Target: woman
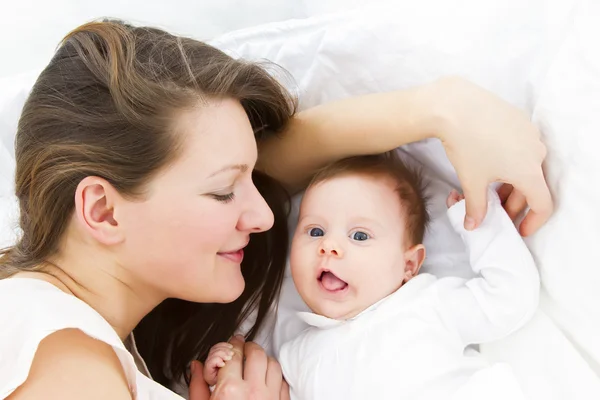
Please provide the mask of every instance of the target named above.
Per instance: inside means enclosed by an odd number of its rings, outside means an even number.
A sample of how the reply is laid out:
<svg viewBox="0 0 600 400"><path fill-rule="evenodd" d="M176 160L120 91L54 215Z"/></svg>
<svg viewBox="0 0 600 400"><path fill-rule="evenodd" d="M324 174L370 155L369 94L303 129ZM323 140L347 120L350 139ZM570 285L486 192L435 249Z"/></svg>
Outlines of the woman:
<svg viewBox="0 0 600 400"><path fill-rule="evenodd" d="M503 190L508 210L520 212L528 202L532 209L520 228L525 235L533 232L551 215L552 203L540 168L546 151L525 115L480 88L454 77L411 90L367 96L322 106L294 115L295 102L283 88L259 66L233 59L208 45L149 28L136 28L116 22L87 23L69 34L37 81L24 108L16 137L16 193L20 201L22 238L15 247L5 250L0 260L0 323L3 327L3 340L0 344L0 396L15 399L49 398L72 399L179 398L141 373L146 365L132 357L122 342L131 343L133 329L154 378L168 385L190 376L190 399L208 399L210 394L201 377L200 362L212 344L228 339L252 310L258 315L248 338L255 334L277 297L285 266L286 196L277 179L291 191L299 190L317 167L349 155L383 152L427 137L440 137L458 173L468 201L467 227L474 229L485 214L485 187L495 179L512 184L517 190ZM288 398L279 366L258 345L233 337L234 358L221 371L212 399Z"/></svg>

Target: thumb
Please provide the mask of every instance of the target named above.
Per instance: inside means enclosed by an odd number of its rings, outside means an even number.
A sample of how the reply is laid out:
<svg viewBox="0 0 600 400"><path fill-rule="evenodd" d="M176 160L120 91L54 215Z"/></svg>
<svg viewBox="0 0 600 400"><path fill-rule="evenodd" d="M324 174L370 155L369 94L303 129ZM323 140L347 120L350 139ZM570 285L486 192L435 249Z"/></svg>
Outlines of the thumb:
<svg viewBox="0 0 600 400"><path fill-rule="evenodd" d="M203 364L198 361L193 361L191 365L191 376L189 388L189 400L209 400L211 395L208 385L205 381L203 377Z"/></svg>
<svg viewBox="0 0 600 400"><path fill-rule="evenodd" d="M465 230L472 230L478 227L483 220L487 212L487 185L483 184L464 188L464 193L466 205L466 214L464 224Z"/></svg>

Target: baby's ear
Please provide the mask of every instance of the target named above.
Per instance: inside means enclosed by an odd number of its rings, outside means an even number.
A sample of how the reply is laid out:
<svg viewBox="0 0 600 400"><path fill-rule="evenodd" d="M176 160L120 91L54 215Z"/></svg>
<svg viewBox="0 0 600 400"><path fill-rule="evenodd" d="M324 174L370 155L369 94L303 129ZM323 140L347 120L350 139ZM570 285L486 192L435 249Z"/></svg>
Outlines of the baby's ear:
<svg viewBox="0 0 600 400"><path fill-rule="evenodd" d="M425 246L422 244L417 244L408 249L405 253L405 274L404 283L407 282L415 276L417 275L424 261L426 254Z"/></svg>

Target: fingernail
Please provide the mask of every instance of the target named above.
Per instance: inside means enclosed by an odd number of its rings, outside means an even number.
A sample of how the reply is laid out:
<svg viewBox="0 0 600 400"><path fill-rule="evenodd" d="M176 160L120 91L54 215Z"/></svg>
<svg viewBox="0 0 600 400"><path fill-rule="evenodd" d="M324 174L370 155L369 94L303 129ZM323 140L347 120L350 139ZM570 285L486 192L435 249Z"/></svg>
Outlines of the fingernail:
<svg viewBox="0 0 600 400"><path fill-rule="evenodd" d="M244 336L240 334L236 334L235 336L234 334L234 338L237 338L238 340L245 341L245 337Z"/></svg>
<svg viewBox="0 0 600 400"><path fill-rule="evenodd" d="M471 230L475 229L476 225L476 224L475 220L471 217L467 216L465 219L465 224L464 226L466 230Z"/></svg>
<svg viewBox="0 0 600 400"><path fill-rule="evenodd" d="M227 343L228 346L231 350L233 347L233 345L229 343Z"/></svg>

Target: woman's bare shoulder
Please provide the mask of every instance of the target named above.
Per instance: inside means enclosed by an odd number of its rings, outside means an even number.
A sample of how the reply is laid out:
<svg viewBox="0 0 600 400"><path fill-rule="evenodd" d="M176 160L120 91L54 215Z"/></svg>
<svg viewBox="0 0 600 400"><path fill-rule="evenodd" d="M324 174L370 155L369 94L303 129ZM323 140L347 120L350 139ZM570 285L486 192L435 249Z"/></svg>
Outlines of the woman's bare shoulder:
<svg viewBox="0 0 600 400"><path fill-rule="evenodd" d="M77 329L64 329L50 335L41 341L37 349L27 380L9 396L7 400L17 400L47 398L74 399L108 399L123 400L132 398L124 371L120 362L112 347L106 343L92 338Z"/></svg>

